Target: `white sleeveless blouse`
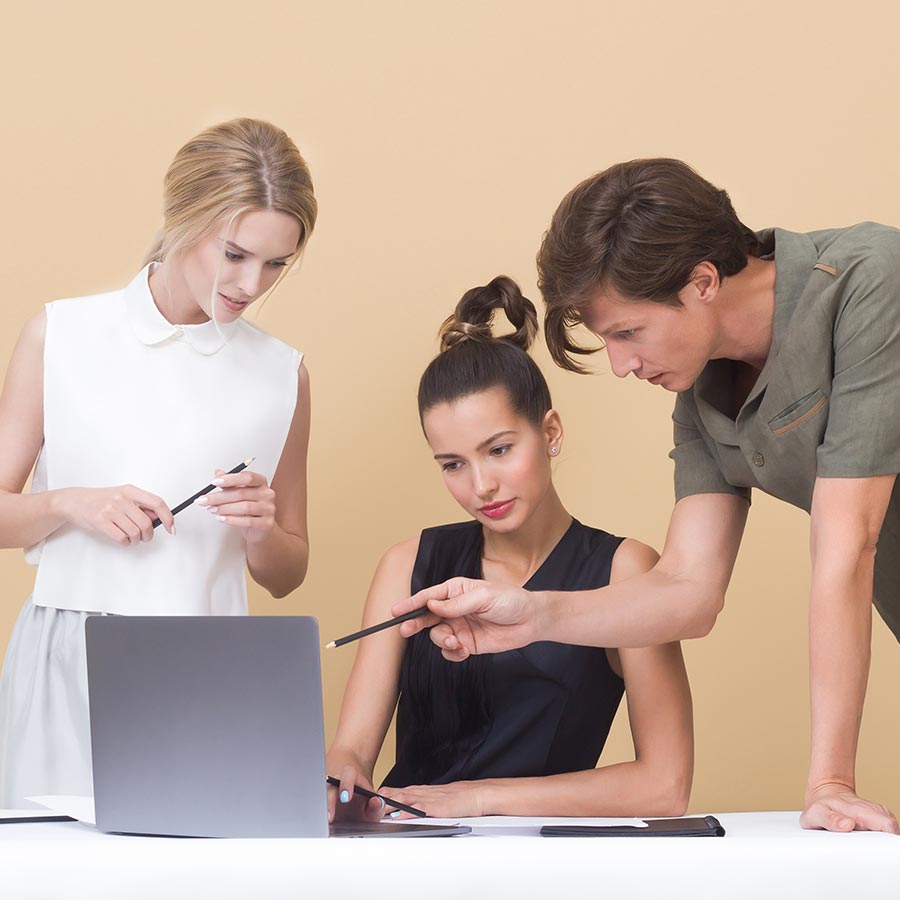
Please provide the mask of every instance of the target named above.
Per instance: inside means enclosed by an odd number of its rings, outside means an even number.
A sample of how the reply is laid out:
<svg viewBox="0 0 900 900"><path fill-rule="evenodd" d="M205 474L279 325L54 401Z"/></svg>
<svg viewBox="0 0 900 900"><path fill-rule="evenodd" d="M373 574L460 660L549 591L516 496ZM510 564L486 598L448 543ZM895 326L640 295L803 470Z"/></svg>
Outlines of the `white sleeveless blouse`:
<svg viewBox="0 0 900 900"><path fill-rule="evenodd" d="M172 508L211 481L216 468L227 470L255 455L252 468L271 481L282 452L296 406L299 352L241 319L227 324L171 325L157 308L148 288L148 266L122 291L48 303L44 363L44 442L35 471L32 490L131 484L161 496ZM38 568L32 602L39 606L130 615L226 615L247 613L245 542L239 529L223 524L196 503L177 515L175 537L158 526L151 541L123 547L103 536L64 526L25 553Z"/></svg>

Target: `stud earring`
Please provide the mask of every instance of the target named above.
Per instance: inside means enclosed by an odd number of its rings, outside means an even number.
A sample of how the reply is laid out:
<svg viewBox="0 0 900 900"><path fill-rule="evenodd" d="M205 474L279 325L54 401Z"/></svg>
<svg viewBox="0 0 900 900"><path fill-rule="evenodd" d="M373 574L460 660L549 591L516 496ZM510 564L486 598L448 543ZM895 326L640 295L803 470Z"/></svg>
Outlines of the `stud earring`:
<svg viewBox="0 0 900 900"><path fill-rule="evenodd" d="M558 451L558 447L554 446L550 448L550 451L551 455L556 455Z"/></svg>

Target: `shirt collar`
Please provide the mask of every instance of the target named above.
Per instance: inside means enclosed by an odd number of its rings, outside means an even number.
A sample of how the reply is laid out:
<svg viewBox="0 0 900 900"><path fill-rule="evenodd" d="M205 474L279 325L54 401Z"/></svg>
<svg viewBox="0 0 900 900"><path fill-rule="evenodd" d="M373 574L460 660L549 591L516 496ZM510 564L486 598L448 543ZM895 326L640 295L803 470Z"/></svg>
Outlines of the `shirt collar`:
<svg viewBox="0 0 900 900"><path fill-rule="evenodd" d="M144 345L153 346L169 340L183 340L202 355L211 355L223 348L233 336L240 320L218 324L210 320L200 324L174 324L168 321L157 306L150 290L148 280L155 263L151 263L140 271L126 288L124 294L127 317L136 336Z"/></svg>
<svg viewBox="0 0 900 900"><path fill-rule="evenodd" d="M772 227L756 233L760 243L760 256L774 258L776 266L775 301L772 337L767 363L776 357L799 299L803 292L818 261L818 253L814 243L808 235Z"/></svg>
<svg viewBox="0 0 900 900"><path fill-rule="evenodd" d="M763 258L774 259L776 267L775 300L771 344L763 369L738 414L750 408L750 404L766 390L781 346L796 307L818 260L818 253L813 242L807 235L770 227L756 233L760 243L759 255ZM730 394L733 389L732 374L733 363L729 360L711 360L700 374L692 389L700 414L709 433L720 443L738 446L736 421L723 411L730 406Z"/></svg>

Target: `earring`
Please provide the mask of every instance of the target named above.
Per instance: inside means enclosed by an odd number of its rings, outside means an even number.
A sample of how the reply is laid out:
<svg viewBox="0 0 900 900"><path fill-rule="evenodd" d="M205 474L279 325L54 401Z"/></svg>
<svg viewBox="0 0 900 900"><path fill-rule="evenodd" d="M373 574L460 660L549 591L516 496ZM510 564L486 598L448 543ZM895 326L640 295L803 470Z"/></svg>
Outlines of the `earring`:
<svg viewBox="0 0 900 900"><path fill-rule="evenodd" d="M558 447L554 446L550 448L550 451L551 455L556 455L558 451Z"/></svg>

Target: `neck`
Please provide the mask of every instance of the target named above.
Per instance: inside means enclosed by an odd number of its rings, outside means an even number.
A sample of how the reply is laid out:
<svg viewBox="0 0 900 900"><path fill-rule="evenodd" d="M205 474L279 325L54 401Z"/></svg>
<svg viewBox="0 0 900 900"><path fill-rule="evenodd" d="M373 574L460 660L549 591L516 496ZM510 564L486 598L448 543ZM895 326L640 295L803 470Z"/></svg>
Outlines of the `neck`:
<svg viewBox="0 0 900 900"><path fill-rule="evenodd" d="M193 298L180 268L166 259L156 267L149 277L148 285L155 304L160 313L172 324L200 324L209 321L209 317L197 304Z"/></svg>
<svg viewBox="0 0 900 900"><path fill-rule="evenodd" d="M740 273L727 279L722 283L715 301L719 309L720 337L713 358L725 358L744 362L756 369L762 370L771 348L775 302L775 262L751 257L746 267Z"/></svg>
<svg viewBox="0 0 900 900"><path fill-rule="evenodd" d="M547 557L571 525L572 517L564 507L551 483L539 507L519 529L510 533L497 533L483 527L484 539L483 555L486 560L498 563L508 570L517 583L524 584Z"/></svg>

